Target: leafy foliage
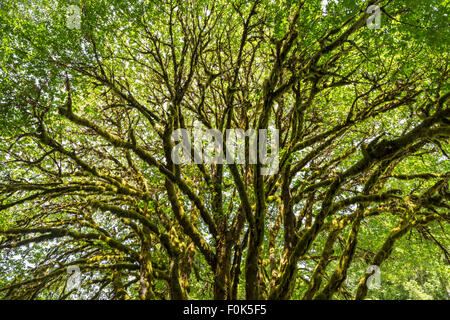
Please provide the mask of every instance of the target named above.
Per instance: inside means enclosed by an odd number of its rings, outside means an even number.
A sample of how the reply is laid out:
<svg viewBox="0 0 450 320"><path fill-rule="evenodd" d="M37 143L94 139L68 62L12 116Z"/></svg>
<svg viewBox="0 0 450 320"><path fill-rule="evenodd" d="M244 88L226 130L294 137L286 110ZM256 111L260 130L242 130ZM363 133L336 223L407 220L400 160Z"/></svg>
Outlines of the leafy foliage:
<svg viewBox="0 0 450 320"><path fill-rule="evenodd" d="M448 0L297 1L293 0L214 1L88 0L73 1L45 0L3 1L0 8L0 229L0 298L8 299L448 299L449 258L449 161L450 113ZM197 121L205 128L220 131L277 128L280 133L279 171L272 175L262 175L265 164L173 163L172 154L176 141L170 138L178 128L192 132ZM366 28L370 5L379 5L382 19L381 29ZM381 267L381 289L367 289L371 264ZM67 22L70 5L80 8L81 28L71 28ZM70 266L81 268L80 289L67 287Z"/></svg>

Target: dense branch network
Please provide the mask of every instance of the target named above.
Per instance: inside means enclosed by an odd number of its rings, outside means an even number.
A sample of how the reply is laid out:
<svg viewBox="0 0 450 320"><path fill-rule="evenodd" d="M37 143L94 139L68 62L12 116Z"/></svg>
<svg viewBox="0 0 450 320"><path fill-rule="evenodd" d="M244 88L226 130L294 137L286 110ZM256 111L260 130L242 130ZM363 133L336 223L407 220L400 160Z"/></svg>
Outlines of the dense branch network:
<svg viewBox="0 0 450 320"><path fill-rule="evenodd" d="M300 284L302 299L366 298L368 273L363 274L356 291L350 297L343 285L352 262L364 256L357 239L368 222L389 217L394 224L381 245L375 248L367 264L380 266L389 258L397 241L411 230L424 230L428 224L449 222L449 172L435 167L420 173L406 172L404 164L424 155L444 157L450 133L449 93L443 88L448 79L448 61L433 65L441 73L433 96L422 87L430 73L425 67L403 72L420 48L381 48L366 27L368 5L377 4L389 11L389 1L370 1L344 21L318 34L305 31L312 22L305 19L312 6L306 1L294 1L282 22L272 20L264 0L229 4L210 2L206 12L193 2L169 1L159 7L141 8L140 19L132 19L131 27L114 29L104 38L89 19L80 35L85 57L72 57L29 40L30 47L41 56L34 62L46 70L44 80L36 84L23 80L11 64L11 81L29 87L25 95L15 97L8 105L24 112L27 122L1 135L1 160L7 173L0 177L0 216L0 251L4 255L31 252L31 269L8 279L0 291L2 298L70 298L74 291L65 290L68 267L77 265L82 273L82 297L125 299L187 299L196 292L209 291L208 297L219 299L289 299ZM280 130L279 171L273 175L261 175L263 164L174 163L171 157L175 142L170 138L176 129L193 130L195 120L208 129L266 129L271 125ZM411 181L420 182L421 188L411 188ZM274 23L281 32L272 33ZM83 7L86 18L91 13Z"/></svg>

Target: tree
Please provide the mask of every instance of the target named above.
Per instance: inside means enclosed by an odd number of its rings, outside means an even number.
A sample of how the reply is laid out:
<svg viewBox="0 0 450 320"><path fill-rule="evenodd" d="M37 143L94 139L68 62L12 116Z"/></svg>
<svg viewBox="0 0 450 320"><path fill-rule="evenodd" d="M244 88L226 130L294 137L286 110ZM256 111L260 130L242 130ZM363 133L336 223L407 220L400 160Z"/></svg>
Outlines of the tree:
<svg viewBox="0 0 450 320"><path fill-rule="evenodd" d="M83 1L71 5L79 9L81 28L67 22L68 4L54 0L30 0L19 3L4 1L2 11L0 106L2 114L0 168L0 295L5 299L71 298L160 299L212 298L217 299L364 299L368 293L366 267L390 265L395 248L418 247L417 258L436 251L438 258L428 255L443 271L434 271L433 282L446 290L443 273L448 272L449 168L448 159L449 118L448 1L329 1L324 12L321 1L193 1ZM249 162L250 138L244 140L247 153L245 163L174 162L175 132L180 129L193 134L195 123L224 134L231 129L279 129L278 171L264 176L265 162ZM67 270L74 265L81 269L81 290L66 288ZM367 28L373 5L380 7L382 29ZM258 153L264 148L263 138L256 136ZM194 160L202 150L193 148L188 156ZM422 240L430 244L426 249L416 244ZM352 289L345 280L359 283ZM415 236L404 243L406 234Z"/></svg>

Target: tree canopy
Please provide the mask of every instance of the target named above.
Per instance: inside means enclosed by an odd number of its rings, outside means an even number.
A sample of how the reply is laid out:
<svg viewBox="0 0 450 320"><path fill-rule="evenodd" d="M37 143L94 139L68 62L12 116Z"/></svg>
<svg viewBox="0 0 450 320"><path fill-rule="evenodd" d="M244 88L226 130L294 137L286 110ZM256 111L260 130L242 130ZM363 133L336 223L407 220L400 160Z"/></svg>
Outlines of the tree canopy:
<svg viewBox="0 0 450 320"><path fill-rule="evenodd" d="M2 0L0 12L0 299L448 299L449 285L449 143L450 131L449 0L249 0L163 0L78 0ZM174 162L175 131L193 132L196 125L225 134L229 129L258 130L277 128L279 135L276 173L263 174L268 163L246 161L242 163ZM374 275L372 265L381 272L381 287L369 289L368 283ZM79 287L67 286L74 266L80 271ZM377 14L373 6L379 8L380 28L370 25ZM200 150L193 148L188 157L194 159ZM248 136L243 142L248 152L250 142Z"/></svg>

